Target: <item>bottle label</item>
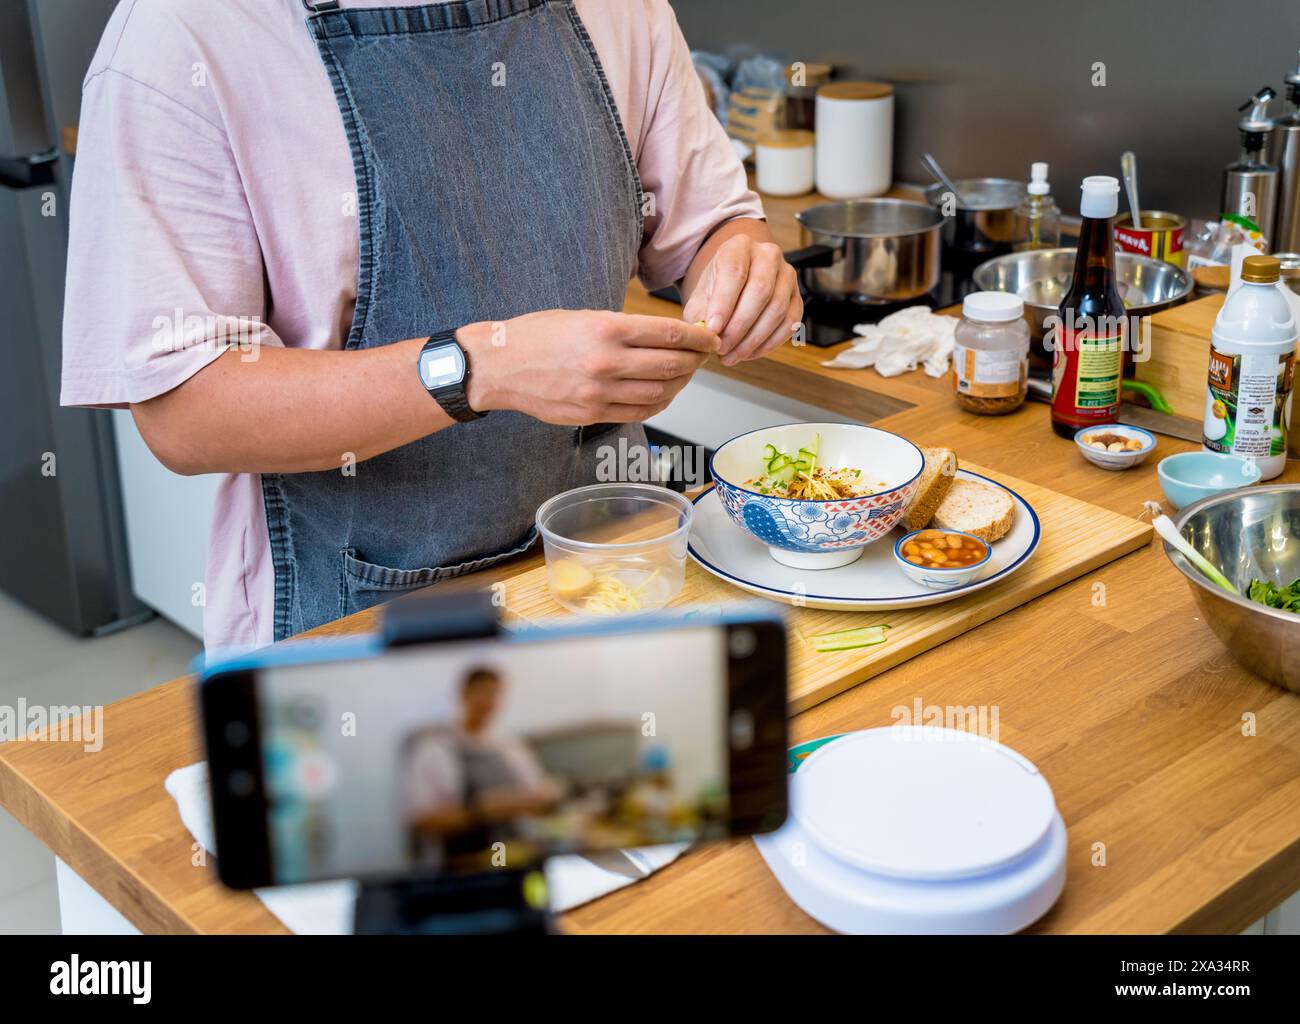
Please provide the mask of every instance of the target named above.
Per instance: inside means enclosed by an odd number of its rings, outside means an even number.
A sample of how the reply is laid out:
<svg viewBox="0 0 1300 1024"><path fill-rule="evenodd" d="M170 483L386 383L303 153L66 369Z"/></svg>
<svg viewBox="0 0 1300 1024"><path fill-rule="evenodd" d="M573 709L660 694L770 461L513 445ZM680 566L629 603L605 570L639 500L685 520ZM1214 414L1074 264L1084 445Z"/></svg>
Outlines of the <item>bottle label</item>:
<svg viewBox="0 0 1300 1024"><path fill-rule="evenodd" d="M1231 355L1212 348L1209 362L1208 387L1204 428L1204 446L1212 451L1262 459L1285 454L1291 415L1291 397L1294 375L1295 353L1284 355Z"/></svg>
<svg viewBox="0 0 1300 1024"><path fill-rule="evenodd" d="M1098 335L1062 326L1056 330L1053 370L1053 419L1068 425L1079 427L1114 421L1118 415L1123 367L1124 341L1122 333Z"/></svg>
<svg viewBox="0 0 1300 1024"><path fill-rule="evenodd" d="M994 351L973 349L957 344L953 352L954 384L957 393L974 397L994 398L1018 396L1027 370L1027 359L1017 352L1004 350Z"/></svg>
<svg viewBox="0 0 1300 1024"><path fill-rule="evenodd" d="M1122 347L1122 338L1118 335L1099 338L1075 335L1078 349L1077 370L1075 384L1075 404L1080 409L1109 407L1119 404L1123 354Z"/></svg>

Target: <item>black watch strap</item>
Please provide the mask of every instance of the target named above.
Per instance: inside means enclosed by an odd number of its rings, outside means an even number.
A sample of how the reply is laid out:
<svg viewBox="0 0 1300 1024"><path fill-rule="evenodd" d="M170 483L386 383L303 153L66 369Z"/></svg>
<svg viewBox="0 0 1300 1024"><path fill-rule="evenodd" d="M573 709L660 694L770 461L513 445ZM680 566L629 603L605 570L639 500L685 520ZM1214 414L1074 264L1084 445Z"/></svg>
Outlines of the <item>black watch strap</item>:
<svg viewBox="0 0 1300 1024"><path fill-rule="evenodd" d="M440 387L427 388L429 393L446 413L458 422L468 422L481 418L486 415L473 409L468 402L466 390L471 370L468 355L457 340L453 331L447 331L431 336L422 347L421 354L430 350L451 345L456 347L461 353L465 369L460 382Z"/></svg>

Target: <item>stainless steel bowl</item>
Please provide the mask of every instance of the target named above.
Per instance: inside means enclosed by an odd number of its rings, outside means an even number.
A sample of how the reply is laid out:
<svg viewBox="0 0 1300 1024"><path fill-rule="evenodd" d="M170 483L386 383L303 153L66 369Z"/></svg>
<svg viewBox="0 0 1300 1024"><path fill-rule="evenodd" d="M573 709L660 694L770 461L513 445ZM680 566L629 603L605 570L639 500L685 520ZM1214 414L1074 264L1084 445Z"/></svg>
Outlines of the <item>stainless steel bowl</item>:
<svg viewBox="0 0 1300 1024"><path fill-rule="evenodd" d="M1036 340L1043 338L1045 317L1056 313L1071 283L1076 251L1073 247L1016 252L988 260L975 269L972 280L978 290L1014 292L1024 299L1027 319ZM1146 316L1185 301L1193 287L1189 273L1171 264L1135 254L1116 252L1116 266L1120 293L1131 315Z"/></svg>
<svg viewBox="0 0 1300 1024"><path fill-rule="evenodd" d="M1283 586L1300 577L1300 484L1254 486L1215 495L1183 508L1174 518L1175 525L1196 550L1219 569L1244 595L1253 579L1268 580ZM1178 552L1165 543L1164 548L1172 563L1186 577L1206 621L1238 662L1253 673L1300 694L1300 614L1271 608L1230 594L1209 581Z"/></svg>
<svg viewBox="0 0 1300 1024"><path fill-rule="evenodd" d="M846 299L864 304L894 303L918 298L938 286L940 272L942 215L926 204L905 200L880 198L822 204L796 213L806 248L786 255L787 261L804 272L806 285L811 293L834 299Z"/></svg>
<svg viewBox="0 0 1300 1024"><path fill-rule="evenodd" d="M946 245L967 252L1004 251L1014 240L1014 210L1027 191L1027 183L1010 179L992 178L957 179L953 183L961 193L966 205L956 205L951 215L944 218L943 239ZM948 188L941 184L934 184L924 190L926 201L941 211Z"/></svg>

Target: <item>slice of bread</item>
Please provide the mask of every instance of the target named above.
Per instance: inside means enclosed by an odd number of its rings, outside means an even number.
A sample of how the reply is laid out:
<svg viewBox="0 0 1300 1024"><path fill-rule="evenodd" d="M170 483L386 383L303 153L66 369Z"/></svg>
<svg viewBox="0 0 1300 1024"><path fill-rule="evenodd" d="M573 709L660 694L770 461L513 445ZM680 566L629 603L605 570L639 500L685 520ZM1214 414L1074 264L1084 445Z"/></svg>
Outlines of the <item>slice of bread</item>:
<svg viewBox="0 0 1300 1024"><path fill-rule="evenodd" d="M937 528L953 530L972 534L989 543L1004 537L1010 530L1014 520L1014 503L1008 492L999 487L968 479L956 479L934 515L931 525Z"/></svg>
<svg viewBox="0 0 1300 1024"><path fill-rule="evenodd" d="M905 518L906 530L911 531L923 529L929 525L937 509L949 492L958 464L955 451L947 448L930 447L921 449L924 459L924 466L916 492Z"/></svg>

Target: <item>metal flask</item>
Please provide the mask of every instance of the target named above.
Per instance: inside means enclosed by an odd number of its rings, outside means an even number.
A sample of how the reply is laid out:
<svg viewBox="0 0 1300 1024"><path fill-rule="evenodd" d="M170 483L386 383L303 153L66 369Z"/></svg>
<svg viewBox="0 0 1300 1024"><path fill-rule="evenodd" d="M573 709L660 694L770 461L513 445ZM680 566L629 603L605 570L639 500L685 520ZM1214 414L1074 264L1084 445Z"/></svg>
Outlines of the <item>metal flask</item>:
<svg viewBox="0 0 1300 1024"><path fill-rule="evenodd" d="M1237 214L1253 221L1271 243L1274 235L1274 221L1277 202L1279 178L1278 167L1265 162L1263 155L1275 125L1267 115L1267 104L1277 95L1273 89L1265 87L1238 109L1251 108L1238 123L1242 144L1242 152L1239 159L1225 168L1222 208L1224 212Z"/></svg>
<svg viewBox="0 0 1300 1024"><path fill-rule="evenodd" d="M1300 66L1285 76L1286 93L1289 109L1286 115L1275 121L1269 149L1269 163L1277 166L1279 173L1277 212L1272 247L1273 252L1300 252Z"/></svg>

